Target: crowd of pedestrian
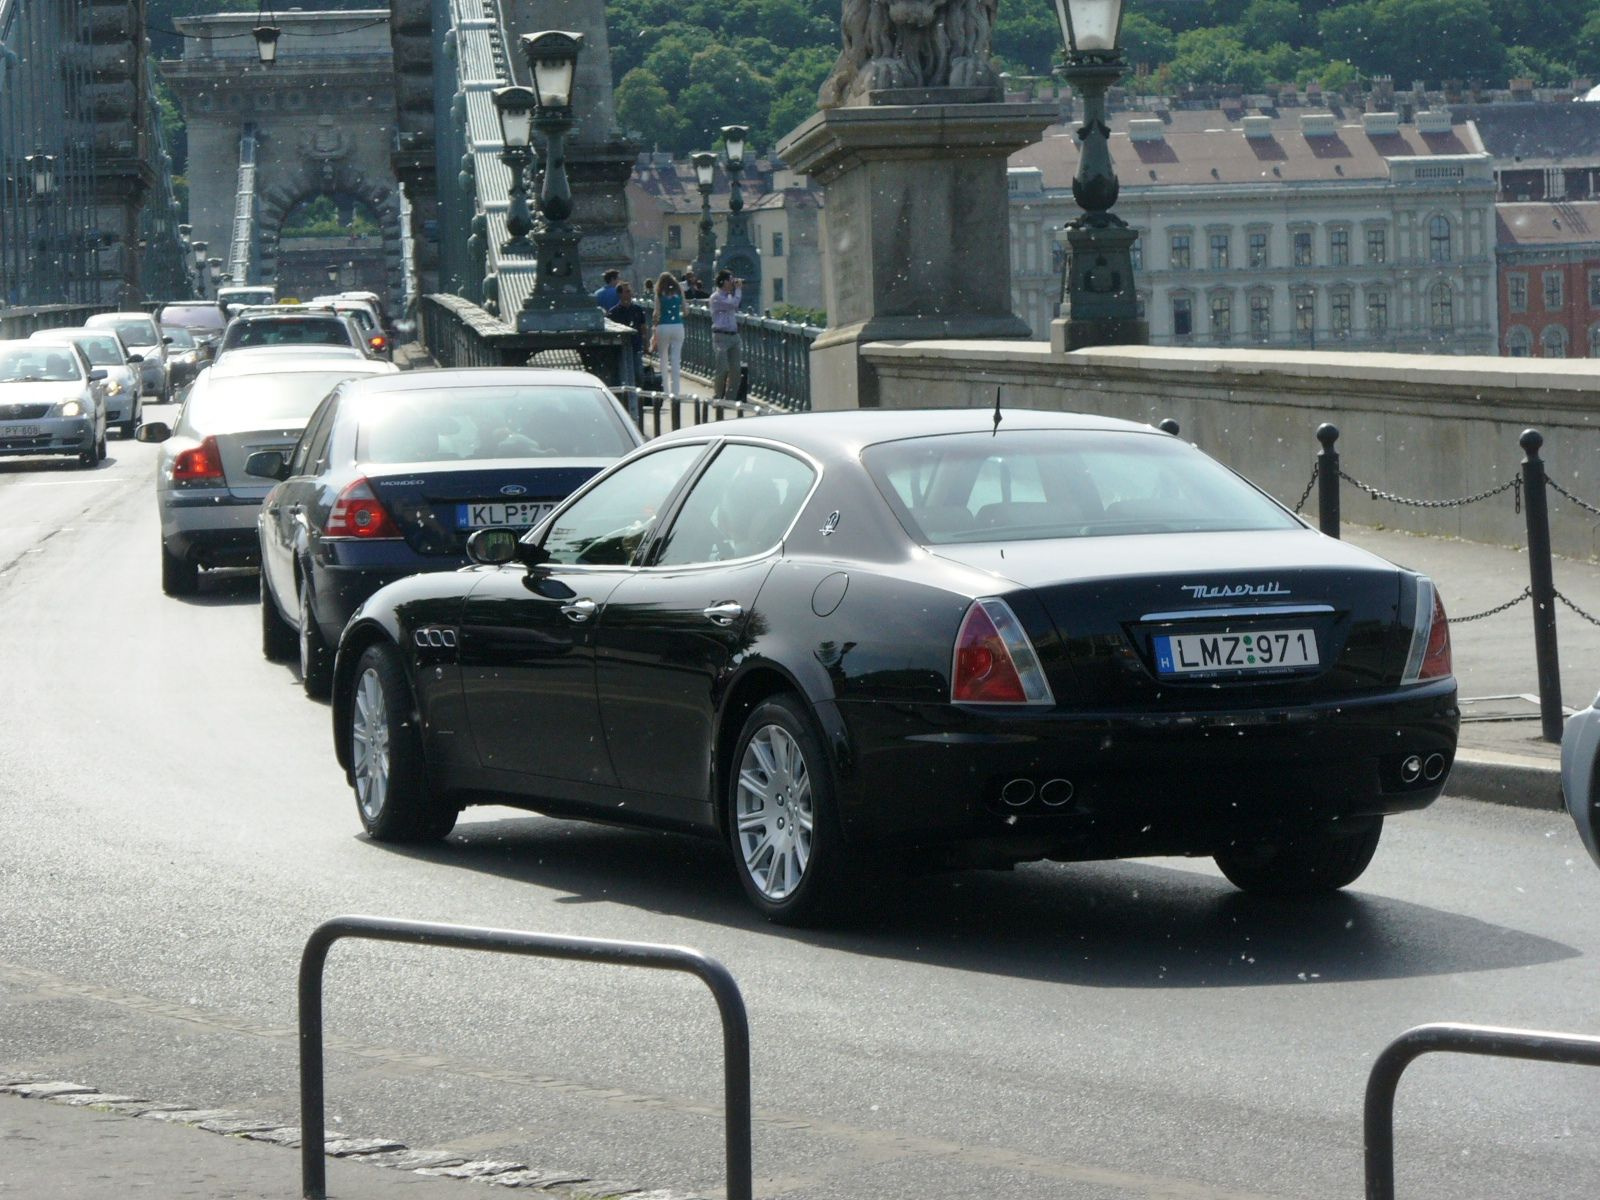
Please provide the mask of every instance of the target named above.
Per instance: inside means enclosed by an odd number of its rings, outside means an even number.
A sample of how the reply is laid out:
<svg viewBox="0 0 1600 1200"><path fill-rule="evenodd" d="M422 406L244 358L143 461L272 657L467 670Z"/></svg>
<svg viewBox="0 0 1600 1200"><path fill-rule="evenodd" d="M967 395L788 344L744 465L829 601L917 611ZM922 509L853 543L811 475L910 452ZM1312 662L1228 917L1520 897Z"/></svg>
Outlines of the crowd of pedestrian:
<svg viewBox="0 0 1600 1200"><path fill-rule="evenodd" d="M631 341L635 379L642 384L648 380L675 396L682 394L681 365L685 335L684 300L709 300L712 317L714 372L714 394L718 399L736 396L740 385L741 350L737 314L742 298L742 282L725 269L717 272L715 292L708 292L698 275L691 269L685 271L681 280L669 270L643 282L644 303L636 301L632 287L617 269L607 269L602 276L602 286L595 291L594 300L610 319L632 330ZM643 361L647 346L659 364L659 374L652 381Z"/></svg>

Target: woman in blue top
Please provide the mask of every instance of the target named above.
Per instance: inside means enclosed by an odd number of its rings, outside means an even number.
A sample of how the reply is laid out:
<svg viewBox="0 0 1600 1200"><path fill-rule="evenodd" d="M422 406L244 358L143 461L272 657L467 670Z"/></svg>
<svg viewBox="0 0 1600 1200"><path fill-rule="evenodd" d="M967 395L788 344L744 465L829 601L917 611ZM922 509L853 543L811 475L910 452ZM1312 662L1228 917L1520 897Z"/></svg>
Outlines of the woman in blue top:
<svg viewBox="0 0 1600 1200"><path fill-rule="evenodd" d="M683 295L680 285L671 272L663 272L657 279L655 289L654 326L650 348L657 353L664 384L669 395L677 396L681 393L681 362L685 333L683 318Z"/></svg>

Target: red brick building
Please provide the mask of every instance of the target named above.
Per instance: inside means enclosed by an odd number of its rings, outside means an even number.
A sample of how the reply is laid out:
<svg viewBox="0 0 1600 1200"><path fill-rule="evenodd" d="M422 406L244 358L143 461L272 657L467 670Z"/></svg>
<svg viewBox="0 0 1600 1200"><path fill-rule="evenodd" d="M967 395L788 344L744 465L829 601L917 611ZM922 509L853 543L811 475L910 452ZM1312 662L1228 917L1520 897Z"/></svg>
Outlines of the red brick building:
<svg viewBox="0 0 1600 1200"><path fill-rule="evenodd" d="M1573 357L1600 358L1600 201L1505 203L1497 205L1497 258L1500 352L1503 356L1560 358Z"/></svg>

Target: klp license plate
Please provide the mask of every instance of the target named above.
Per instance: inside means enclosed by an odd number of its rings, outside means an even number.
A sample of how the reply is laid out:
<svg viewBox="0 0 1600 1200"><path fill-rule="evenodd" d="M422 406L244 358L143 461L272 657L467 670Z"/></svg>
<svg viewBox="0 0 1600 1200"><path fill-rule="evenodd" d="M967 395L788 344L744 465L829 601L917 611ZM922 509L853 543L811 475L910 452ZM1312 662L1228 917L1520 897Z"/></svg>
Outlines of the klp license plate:
<svg viewBox="0 0 1600 1200"><path fill-rule="evenodd" d="M463 504L458 505L457 523L459 528L508 527L530 527L536 524L552 511L554 504L546 502L496 502Z"/></svg>
<svg viewBox="0 0 1600 1200"><path fill-rule="evenodd" d="M1256 671L1317 665L1319 661L1314 631L1307 628L1249 633L1206 633L1160 636L1153 638L1157 674L1167 676L1204 672L1233 671Z"/></svg>
<svg viewBox="0 0 1600 1200"><path fill-rule="evenodd" d="M34 438L40 436L42 430L36 425L0 425L0 440Z"/></svg>

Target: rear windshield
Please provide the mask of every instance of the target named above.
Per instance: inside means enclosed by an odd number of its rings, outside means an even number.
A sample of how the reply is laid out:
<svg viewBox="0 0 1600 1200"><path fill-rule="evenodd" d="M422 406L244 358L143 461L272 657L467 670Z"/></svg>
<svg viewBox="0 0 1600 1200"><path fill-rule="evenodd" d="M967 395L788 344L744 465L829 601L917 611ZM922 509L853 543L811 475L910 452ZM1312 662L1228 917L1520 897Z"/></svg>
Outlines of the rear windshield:
<svg viewBox="0 0 1600 1200"><path fill-rule="evenodd" d="M0 348L0 382L63 382L80 380L82 376L77 360L70 349L42 344L35 347Z"/></svg>
<svg viewBox="0 0 1600 1200"><path fill-rule="evenodd" d="M369 397L358 412L357 459L368 463L390 463L525 457L554 458L616 458L631 450L634 444L608 393L594 387L535 385L409 391Z"/></svg>
<svg viewBox="0 0 1600 1200"><path fill-rule="evenodd" d="M291 318L280 320L238 321L230 326L225 336L225 346L229 348L284 345L325 344L330 345L352 345L349 329L341 319Z"/></svg>
<svg viewBox="0 0 1600 1200"><path fill-rule="evenodd" d="M330 370L326 371L286 372L232 377L208 381L208 386L197 388L186 403L178 431L194 436L228 431L258 428L280 423L286 428L303 426L320 401L339 384L359 372Z"/></svg>
<svg viewBox="0 0 1600 1200"><path fill-rule="evenodd" d="M187 329L180 327L168 327L165 331L165 336L169 339L172 346L178 349L194 349L197 344L192 334Z"/></svg>
<svg viewBox="0 0 1600 1200"><path fill-rule="evenodd" d="M86 335L76 332L64 336L58 331L49 331L53 338L47 335L35 334L32 339L36 341L57 340L70 340L84 351L92 365L99 366L121 365L122 359L118 342L115 336L109 333L97 335Z"/></svg>
<svg viewBox="0 0 1600 1200"><path fill-rule="evenodd" d="M169 305L161 310L158 315L159 322L166 327L183 327L191 329L220 330L227 324L227 317L222 309L214 305L203 305L183 306Z"/></svg>
<svg viewBox="0 0 1600 1200"><path fill-rule="evenodd" d="M146 347L155 346L159 341L154 322L148 319L128 319L109 322L96 322L96 324L108 324L128 347Z"/></svg>
<svg viewBox="0 0 1600 1200"><path fill-rule="evenodd" d="M1226 468L1174 437L1109 431L1019 430L994 434L978 432L904 440L868 447L861 458L908 533L925 545L1139 534L1298 528L1297 522L1284 510Z"/></svg>

